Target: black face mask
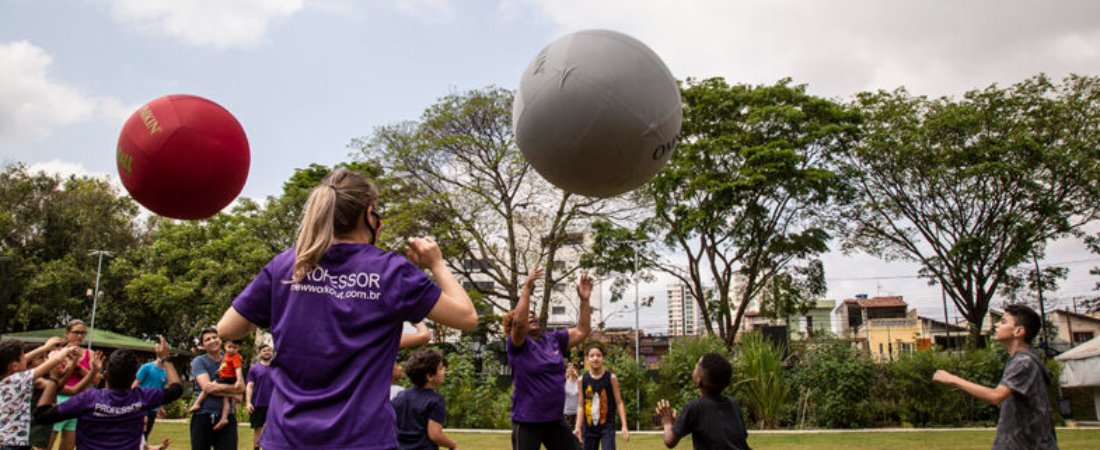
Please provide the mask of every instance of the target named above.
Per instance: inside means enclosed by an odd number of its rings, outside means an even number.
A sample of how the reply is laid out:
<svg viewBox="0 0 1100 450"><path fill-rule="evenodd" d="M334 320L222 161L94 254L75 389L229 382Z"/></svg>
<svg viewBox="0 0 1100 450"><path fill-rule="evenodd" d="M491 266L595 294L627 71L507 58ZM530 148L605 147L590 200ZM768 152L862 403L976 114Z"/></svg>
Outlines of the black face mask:
<svg viewBox="0 0 1100 450"><path fill-rule="evenodd" d="M365 224L368 230L371 234L371 239L369 243L374 246L376 243L381 225L382 218L381 217L374 208L370 208L370 215L374 217L377 223L377 227L372 227L369 220L364 216Z"/></svg>

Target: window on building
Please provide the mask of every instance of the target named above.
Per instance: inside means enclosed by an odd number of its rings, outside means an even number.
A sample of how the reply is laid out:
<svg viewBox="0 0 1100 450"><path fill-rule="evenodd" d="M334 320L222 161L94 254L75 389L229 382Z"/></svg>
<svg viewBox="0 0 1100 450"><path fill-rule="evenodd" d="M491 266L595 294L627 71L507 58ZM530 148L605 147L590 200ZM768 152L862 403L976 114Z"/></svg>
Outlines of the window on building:
<svg viewBox="0 0 1100 450"><path fill-rule="evenodd" d="M566 314L566 308L563 306L553 306L551 309L551 313L555 315L561 315Z"/></svg>
<svg viewBox="0 0 1100 450"><path fill-rule="evenodd" d="M475 272L488 272L495 267L492 262L484 259L465 259L462 263L463 270Z"/></svg>
<svg viewBox="0 0 1100 450"><path fill-rule="evenodd" d="M1074 344L1077 344L1088 341L1094 338L1094 332L1074 332L1072 336Z"/></svg>
<svg viewBox="0 0 1100 450"><path fill-rule="evenodd" d="M492 291L494 287L494 283L491 281L467 281L462 283L465 290L471 290Z"/></svg>

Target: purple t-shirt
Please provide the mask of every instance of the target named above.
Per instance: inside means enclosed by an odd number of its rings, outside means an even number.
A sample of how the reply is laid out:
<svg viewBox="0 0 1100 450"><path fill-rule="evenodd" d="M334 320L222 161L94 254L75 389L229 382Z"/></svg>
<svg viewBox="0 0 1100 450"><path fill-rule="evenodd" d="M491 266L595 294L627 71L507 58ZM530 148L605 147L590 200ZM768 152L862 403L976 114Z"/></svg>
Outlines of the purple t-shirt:
<svg viewBox="0 0 1100 450"><path fill-rule="evenodd" d="M562 419L565 400L565 365L563 356L568 349L568 330L561 329L541 335L539 339L526 338L522 346L514 347L510 335L506 340L508 360L513 371L512 418L513 422L529 423L538 422L558 421Z"/></svg>
<svg viewBox="0 0 1100 450"><path fill-rule="evenodd" d="M165 391L161 389L137 388L122 392L109 389L90 388L57 405L57 414L64 418L78 418L76 433L76 446L80 449L97 450L140 449L146 413L162 405Z"/></svg>
<svg viewBox="0 0 1100 450"><path fill-rule="evenodd" d="M254 407L268 407L272 389L272 383L268 377L270 370L270 366L258 362L250 366L246 378L246 382L253 382L252 399L252 403Z"/></svg>
<svg viewBox="0 0 1100 450"><path fill-rule="evenodd" d="M233 308L253 324L270 328L279 356L273 360L268 376L273 385L267 422L260 445L271 450L304 448L327 449L391 449L397 447L394 412L389 397L390 380L404 321L418 322L425 318L439 298L441 291L424 273L402 256L382 251L371 245L342 243L333 245L300 283L290 284L295 249L287 250L273 259L232 303Z"/></svg>

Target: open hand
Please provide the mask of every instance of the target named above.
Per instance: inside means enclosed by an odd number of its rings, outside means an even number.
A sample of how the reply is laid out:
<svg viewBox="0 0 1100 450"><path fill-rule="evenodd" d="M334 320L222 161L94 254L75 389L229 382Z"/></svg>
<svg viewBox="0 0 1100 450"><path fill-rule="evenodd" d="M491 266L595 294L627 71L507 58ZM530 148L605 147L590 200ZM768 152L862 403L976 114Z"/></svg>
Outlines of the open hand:
<svg viewBox="0 0 1100 450"><path fill-rule="evenodd" d="M92 359L91 364L91 369L95 372L100 372L107 364L107 356L101 351L96 351Z"/></svg>
<svg viewBox="0 0 1100 450"><path fill-rule="evenodd" d="M165 338L162 335L158 335L159 341L154 347L154 352L158 358L163 359L170 357L170 350Z"/></svg>
<svg viewBox="0 0 1100 450"><path fill-rule="evenodd" d="M593 278L586 272L581 271L580 278L576 289L578 295L580 299L585 300L589 299L592 291L593 285Z"/></svg>
<svg viewBox="0 0 1100 450"><path fill-rule="evenodd" d="M534 288L536 282L542 279L544 274L544 269L540 266L536 265L530 269L526 279L524 283L524 289L530 290Z"/></svg>
<svg viewBox="0 0 1100 450"><path fill-rule="evenodd" d="M656 412L660 419L663 425L668 425L673 423L675 419L676 415L676 411L670 407L669 401L665 400L660 400L657 405Z"/></svg>

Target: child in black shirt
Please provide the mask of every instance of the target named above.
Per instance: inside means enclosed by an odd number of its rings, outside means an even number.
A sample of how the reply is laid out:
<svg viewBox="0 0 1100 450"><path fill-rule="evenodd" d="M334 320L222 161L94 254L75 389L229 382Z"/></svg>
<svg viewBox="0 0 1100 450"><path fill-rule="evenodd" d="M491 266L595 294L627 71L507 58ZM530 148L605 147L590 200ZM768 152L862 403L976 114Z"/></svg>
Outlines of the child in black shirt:
<svg viewBox="0 0 1100 450"><path fill-rule="evenodd" d="M445 399L433 389L444 382L446 369L442 356L438 351L431 349L421 349L406 362L404 370L414 386L399 393L392 402L396 417L398 444L400 450L434 450L441 446L451 449L458 449L458 444L443 433L443 425L446 415Z"/></svg>
<svg viewBox="0 0 1100 450"><path fill-rule="evenodd" d="M700 397L688 402L678 416L665 399L658 402L657 414L661 419L664 430L664 443L669 448L675 447L683 437L691 433L694 450L723 450L727 449L750 450L747 441L747 432L739 406L735 401L720 394L729 384L732 377L732 365L718 353L708 353L701 358L695 367L692 378L694 383L699 389Z"/></svg>

